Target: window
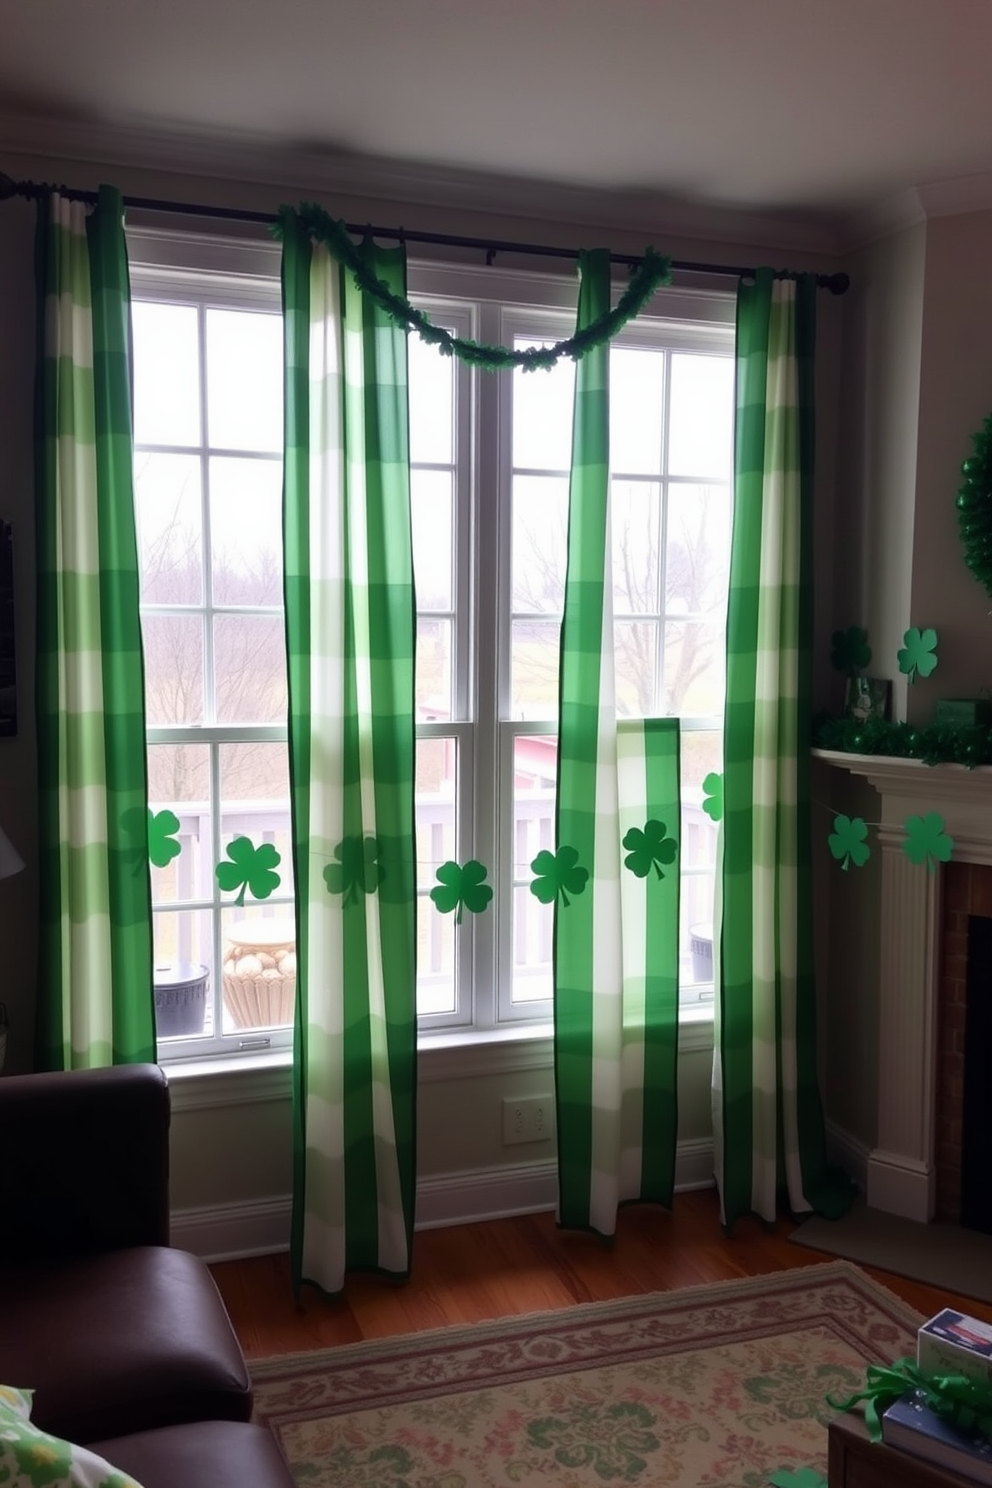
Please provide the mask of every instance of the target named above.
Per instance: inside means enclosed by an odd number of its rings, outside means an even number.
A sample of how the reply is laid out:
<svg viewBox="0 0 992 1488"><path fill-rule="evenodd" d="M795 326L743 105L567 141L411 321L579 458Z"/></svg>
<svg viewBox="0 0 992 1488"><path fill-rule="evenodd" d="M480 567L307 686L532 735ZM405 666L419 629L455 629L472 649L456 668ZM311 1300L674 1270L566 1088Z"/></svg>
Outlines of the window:
<svg viewBox="0 0 992 1488"><path fill-rule="evenodd" d="M134 309L136 493L142 584L150 793L161 863L153 856L156 976L162 1058L288 1044L295 973L281 577L281 344L277 249L130 231ZM417 706L418 1005L422 1034L550 1023L552 911L529 892L532 859L553 842L559 633L564 593L573 365L567 361L551 372L480 374L410 337L411 484L417 605ZM733 368L732 301L672 291L622 333L611 348L611 457L618 710L622 715L679 714L683 733L681 986L686 1006L712 997L711 929L716 828L703 809L703 780L722 768L723 640L729 554ZM574 279L425 264L410 267L411 294L440 325L482 341L527 345L569 336L574 322ZM485 913L440 914L429 895L442 863L480 861L495 892ZM217 882L215 866L233 859L250 887L240 908Z"/></svg>

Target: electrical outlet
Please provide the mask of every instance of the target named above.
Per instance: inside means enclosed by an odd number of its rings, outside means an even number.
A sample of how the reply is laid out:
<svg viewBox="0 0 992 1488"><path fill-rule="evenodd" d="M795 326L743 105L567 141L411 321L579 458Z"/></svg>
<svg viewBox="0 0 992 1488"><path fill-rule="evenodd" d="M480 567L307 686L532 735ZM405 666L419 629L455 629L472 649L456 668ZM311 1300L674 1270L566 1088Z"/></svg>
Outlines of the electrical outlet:
<svg viewBox="0 0 992 1488"><path fill-rule="evenodd" d="M546 1140L553 1136L554 1125L552 1097L549 1095L503 1100L503 1145Z"/></svg>

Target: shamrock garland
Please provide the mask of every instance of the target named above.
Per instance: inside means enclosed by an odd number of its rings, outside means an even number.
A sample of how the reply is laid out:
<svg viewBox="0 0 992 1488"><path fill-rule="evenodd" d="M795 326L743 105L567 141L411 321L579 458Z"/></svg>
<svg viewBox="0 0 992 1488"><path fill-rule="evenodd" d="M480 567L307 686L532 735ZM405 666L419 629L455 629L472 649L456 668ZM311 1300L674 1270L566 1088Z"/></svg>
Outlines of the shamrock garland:
<svg viewBox="0 0 992 1488"><path fill-rule="evenodd" d="M384 876L381 866L378 862L379 848L378 840L372 836L363 837L355 835L346 837L333 849L337 862L325 865L323 875L328 892L332 894L343 894L343 907L358 903L360 895L366 895L375 891Z"/></svg>
<svg viewBox="0 0 992 1488"><path fill-rule="evenodd" d="M563 844L554 854L546 849L540 851L530 865L536 876L529 885L530 891L541 903L550 904L560 897L563 909L570 907L569 893L576 897L583 892L590 876L587 869L579 865L577 849Z"/></svg>
<svg viewBox="0 0 992 1488"><path fill-rule="evenodd" d="M908 816L903 826L906 834L902 850L910 861L918 865L925 864L931 873L935 871L936 862L950 862L955 842L946 832L944 819L938 812L929 812L924 817ZM870 849L867 843L868 828L863 818L836 815L833 822L833 831L828 837L828 844L831 854L846 872L850 866L863 867L870 857Z"/></svg>
<svg viewBox="0 0 992 1488"><path fill-rule="evenodd" d="M650 818L642 829L631 827L622 839L622 845L629 852L624 861L627 868L639 878L647 877L653 866L658 879L665 877L661 864L670 865L675 859L678 848L676 840L668 836L665 823Z"/></svg>
<svg viewBox="0 0 992 1488"><path fill-rule="evenodd" d="M181 853L181 844L175 840L175 834L180 830L180 821L174 812L166 808L154 814L149 807L148 814L148 851L150 862L157 867L166 867L171 860Z"/></svg>
<svg viewBox="0 0 992 1488"><path fill-rule="evenodd" d="M462 867L454 860L447 861L435 871L440 886L430 890L430 897L441 913L449 913L456 909L456 924L461 924L463 907L475 915L484 912L493 896L493 889L484 881L489 871L479 860L470 859Z"/></svg>
<svg viewBox="0 0 992 1488"><path fill-rule="evenodd" d="M722 820L724 807L723 774L711 771L704 779L702 783L704 797L702 808L715 824Z"/></svg>
<svg viewBox="0 0 992 1488"><path fill-rule="evenodd" d="M273 870L281 862L281 855L273 844L264 842L256 848L249 837L241 835L232 840L226 850L229 862L220 862L214 871L221 891L241 890L234 902L237 907L244 907L246 890L259 899L267 898L280 885L280 875Z"/></svg>
<svg viewBox="0 0 992 1488"><path fill-rule="evenodd" d="M980 430L971 436L975 451L962 462L961 471L965 479L958 492L955 503L958 513L959 532L964 545L966 565L988 595L992 598L992 413L986 417Z"/></svg>
<svg viewBox="0 0 992 1488"><path fill-rule="evenodd" d="M938 638L936 630L932 628L921 630L912 626L903 635L904 646L896 653L900 671L906 675L910 684L914 683L918 674L926 678L931 674L938 664L936 649Z"/></svg>
<svg viewBox="0 0 992 1488"><path fill-rule="evenodd" d="M845 631L837 630L833 632L831 657L832 665L838 670L852 677L869 665L872 657L872 652L868 640L867 630L860 626L850 625Z"/></svg>

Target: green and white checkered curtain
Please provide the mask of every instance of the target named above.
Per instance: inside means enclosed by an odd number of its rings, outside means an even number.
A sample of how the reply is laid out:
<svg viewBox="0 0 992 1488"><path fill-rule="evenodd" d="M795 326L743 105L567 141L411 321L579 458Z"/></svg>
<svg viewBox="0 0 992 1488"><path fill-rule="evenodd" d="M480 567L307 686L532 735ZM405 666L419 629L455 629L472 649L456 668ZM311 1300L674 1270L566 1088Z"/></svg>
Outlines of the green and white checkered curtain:
<svg viewBox="0 0 992 1488"><path fill-rule="evenodd" d="M677 866L661 874L649 860L643 877L624 865L623 840L631 830L643 834L647 822L661 822L673 838L679 835L679 733L676 719L617 721L615 700L609 474L609 345L591 350L577 363L568 528L568 560L561 648L556 851L571 849L589 879L580 893L560 894L555 904L554 997L560 1224L612 1235L619 1202L650 1199L670 1206L673 1193L676 1128L679 879ZM582 255L578 331L610 308L610 255L599 251Z"/></svg>
<svg viewBox="0 0 992 1488"><path fill-rule="evenodd" d="M406 338L290 213L285 222L282 275L286 357L284 511L286 623L289 667L292 822L297 892L298 997L294 1055L295 1149L292 1251L294 1278L337 1293L349 1269L376 1270L399 1278L409 1271L415 1203L416 945L414 813L414 604L409 477ZM363 249L372 272L398 294L405 294L404 250L383 250L368 242Z"/></svg>
<svg viewBox="0 0 992 1488"><path fill-rule="evenodd" d="M151 903L147 850L147 793L138 571L133 498L129 331L129 287L121 195L104 186L94 211L53 191L38 204L39 363L36 410L36 492L38 568L37 711L39 763L41 932L36 1041L37 1067L55 1070L155 1059Z"/></svg>
<svg viewBox="0 0 992 1488"><path fill-rule="evenodd" d="M738 300L734 518L728 607L722 894L713 1091L716 1172L725 1224L751 1211L772 1222L780 1194L793 1212L838 1213L847 1203L847 1190L827 1177L823 1118L816 1073L808 773L811 717L813 378L816 278L775 279L770 270L760 270L753 283L741 283Z"/></svg>

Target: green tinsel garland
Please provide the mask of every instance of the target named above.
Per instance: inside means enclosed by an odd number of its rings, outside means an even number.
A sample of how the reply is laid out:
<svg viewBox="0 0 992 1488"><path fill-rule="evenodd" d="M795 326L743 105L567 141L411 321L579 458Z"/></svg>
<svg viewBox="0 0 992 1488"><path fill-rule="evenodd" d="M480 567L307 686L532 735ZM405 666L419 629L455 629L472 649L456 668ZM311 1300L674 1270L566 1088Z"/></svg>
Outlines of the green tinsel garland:
<svg viewBox="0 0 992 1488"><path fill-rule="evenodd" d="M547 347L526 348L522 350L479 343L468 338L456 337L432 323L427 315L404 298L396 295L372 273L344 225L314 203L302 202L298 208L283 206L272 229L273 237L282 238L293 216L297 216L312 238L325 244L333 256L352 273L357 286L374 298L388 317L403 328L416 331L424 341L437 346L444 355L454 355L469 364L490 371L520 366L524 371L553 367L563 356L576 360L610 339L643 308L657 288L671 281L671 260L648 247L616 306L576 335Z"/></svg>
<svg viewBox="0 0 992 1488"><path fill-rule="evenodd" d="M873 718L862 721L846 718L822 717L814 721L813 742L816 747L850 753L920 759L924 764L956 763L971 767L992 764L992 729L979 725L934 724L922 726Z"/></svg>
<svg viewBox="0 0 992 1488"><path fill-rule="evenodd" d="M992 414L985 419L981 430L971 436L975 452L964 460L961 467L965 480L956 497L960 533L965 549L965 563L988 595L992 598Z"/></svg>

